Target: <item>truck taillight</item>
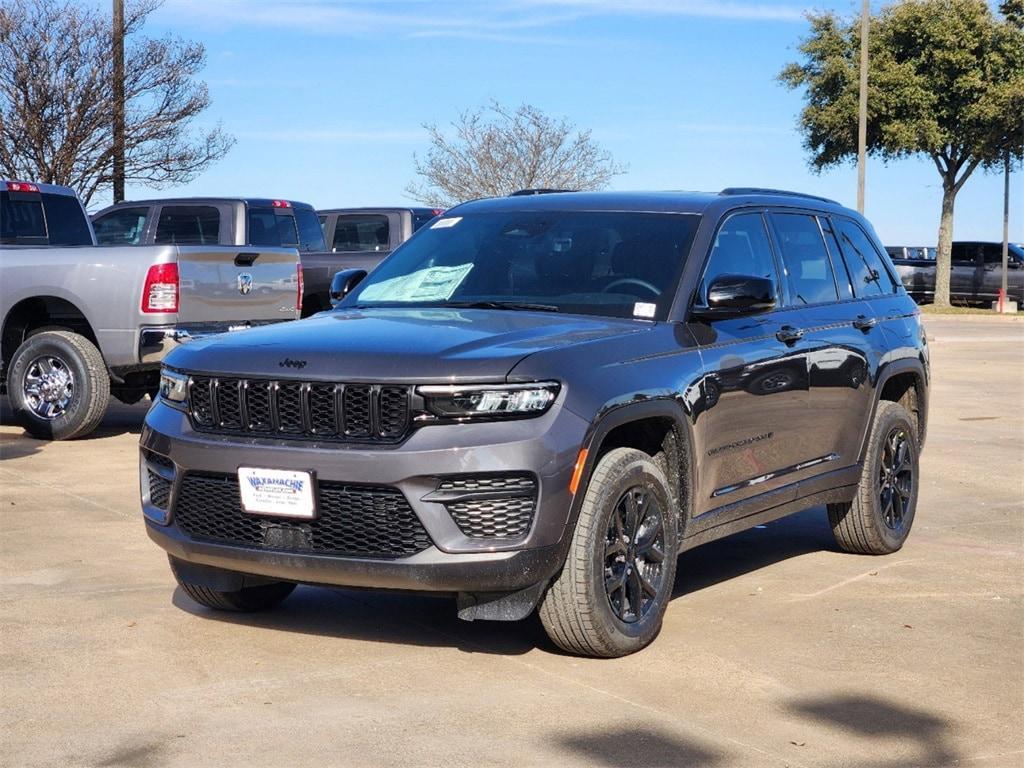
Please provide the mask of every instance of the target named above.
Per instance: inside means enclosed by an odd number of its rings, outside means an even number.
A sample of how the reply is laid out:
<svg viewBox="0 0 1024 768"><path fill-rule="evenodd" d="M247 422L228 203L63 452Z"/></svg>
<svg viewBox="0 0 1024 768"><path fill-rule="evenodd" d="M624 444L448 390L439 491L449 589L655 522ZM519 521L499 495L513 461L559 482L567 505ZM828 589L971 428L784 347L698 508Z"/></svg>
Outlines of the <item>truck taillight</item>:
<svg viewBox="0 0 1024 768"><path fill-rule="evenodd" d="M304 283L303 268L301 262L297 262L296 265L297 285L296 304L296 313L301 316L304 288Z"/></svg>
<svg viewBox="0 0 1024 768"><path fill-rule="evenodd" d="M290 202L285 200L272 200L272 208L291 208L292 206Z"/></svg>
<svg viewBox="0 0 1024 768"><path fill-rule="evenodd" d="M142 296L141 311L145 313L177 313L179 304L179 277L178 266L175 262L150 265L146 278Z"/></svg>
<svg viewBox="0 0 1024 768"><path fill-rule="evenodd" d="M24 182L6 182L6 187L9 192L18 192L39 193L38 185Z"/></svg>

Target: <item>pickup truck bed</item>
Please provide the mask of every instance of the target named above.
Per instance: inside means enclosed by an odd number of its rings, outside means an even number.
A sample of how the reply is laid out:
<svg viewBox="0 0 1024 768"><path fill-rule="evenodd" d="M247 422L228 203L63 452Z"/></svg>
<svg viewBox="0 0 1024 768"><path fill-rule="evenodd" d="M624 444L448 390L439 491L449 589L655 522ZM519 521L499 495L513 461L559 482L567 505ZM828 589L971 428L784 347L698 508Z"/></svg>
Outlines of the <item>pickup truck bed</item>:
<svg viewBox="0 0 1024 768"><path fill-rule="evenodd" d="M301 276L294 248L208 245L96 246L91 225L73 191L65 187L0 180L0 205L5 216L0 246L0 384L5 386L16 418L36 437L60 439L85 435L100 422L110 395L130 403L157 392L161 359L170 349L195 337L297 318ZM56 245L82 241L93 244Z"/></svg>

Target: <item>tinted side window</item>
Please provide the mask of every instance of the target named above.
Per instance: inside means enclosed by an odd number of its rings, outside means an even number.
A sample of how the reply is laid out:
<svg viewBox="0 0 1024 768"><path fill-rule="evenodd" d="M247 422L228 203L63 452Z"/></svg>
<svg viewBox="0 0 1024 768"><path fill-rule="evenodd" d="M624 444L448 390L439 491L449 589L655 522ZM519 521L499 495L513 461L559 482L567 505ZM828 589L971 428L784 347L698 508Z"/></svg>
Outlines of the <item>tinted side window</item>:
<svg viewBox="0 0 1024 768"><path fill-rule="evenodd" d="M794 305L807 305L836 301L838 296L833 269L816 218L810 215L776 213L771 216L779 242Z"/></svg>
<svg viewBox="0 0 1024 768"><path fill-rule="evenodd" d="M699 289L699 303L706 304L707 290L716 277L727 274L754 276L767 278L777 285L775 264L763 217L759 212L731 216L723 223L718 231Z"/></svg>
<svg viewBox="0 0 1024 768"><path fill-rule="evenodd" d="M826 217L818 217L818 221L826 240L827 247L832 258L833 268L835 272L840 295L843 299L849 299L856 296L853 286L853 280L850 276L849 267L844 264L836 233L832 228L830 220Z"/></svg>
<svg viewBox="0 0 1024 768"><path fill-rule="evenodd" d="M334 251L385 251L389 249L389 223L386 215L363 215L361 216L339 216L336 223L332 246Z"/></svg>
<svg viewBox="0 0 1024 768"><path fill-rule="evenodd" d="M436 208L432 210L424 211L413 211L412 216L412 231L415 232L424 225L432 220L442 212Z"/></svg>
<svg viewBox="0 0 1024 768"><path fill-rule="evenodd" d="M953 264L969 265L973 266L977 260L978 256L979 248L978 244L964 243L952 243L951 260Z"/></svg>
<svg viewBox="0 0 1024 768"><path fill-rule="evenodd" d="M68 246L91 245L92 241L87 217L77 198L69 195L43 194L42 199L43 207L45 212L50 244Z"/></svg>
<svg viewBox="0 0 1024 768"><path fill-rule="evenodd" d="M984 263L988 265L1002 264L1002 245L988 244L983 247Z"/></svg>
<svg viewBox="0 0 1024 768"><path fill-rule="evenodd" d="M0 237L6 242L14 242L20 238L46 238L46 229L41 200L38 195L23 195L5 191L0 194Z"/></svg>
<svg viewBox="0 0 1024 768"><path fill-rule="evenodd" d="M219 240L220 215L218 209L212 206L164 206L161 211L154 240L155 244L217 244Z"/></svg>
<svg viewBox="0 0 1024 768"><path fill-rule="evenodd" d="M248 212L248 233L247 244L254 246L271 246L276 247L281 245L280 236L278 232L276 218L273 209L268 208L264 209L250 208Z"/></svg>
<svg viewBox="0 0 1024 768"><path fill-rule="evenodd" d="M289 214L277 214L275 217L279 240L281 245L287 247L297 247L299 242L295 219L293 215Z"/></svg>
<svg viewBox="0 0 1024 768"><path fill-rule="evenodd" d="M847 268L856 296L867 296L889 294L893 293L896 287L878 252L870 239L858 225L851 221L838 219L835 224Z"/></svg>
<svg viewBox="0 0 1024 768"><path fill-rule="evenodd" d="M303 251L325 251L326 247L320 221L314 211L306 209L295 209L295 218L299 232L299 248Z"/></svg>
<svg viewBox="0 0 1024 768"><path fill-rule="evenodd" d="M139 245L143 236L148 216L149 209L145 207L117 209L96 219L93 223L98 243L102 245Z"/></svg>

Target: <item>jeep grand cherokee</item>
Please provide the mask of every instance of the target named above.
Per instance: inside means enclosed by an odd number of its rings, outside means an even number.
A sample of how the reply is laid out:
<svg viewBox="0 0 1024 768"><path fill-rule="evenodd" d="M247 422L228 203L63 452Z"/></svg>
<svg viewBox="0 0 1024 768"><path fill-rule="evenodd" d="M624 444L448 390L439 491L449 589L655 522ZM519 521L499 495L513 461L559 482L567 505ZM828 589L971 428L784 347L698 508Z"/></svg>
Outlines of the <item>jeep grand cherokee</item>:
<svg viewBox="0 0 1024 768"><path fill-rule="evenodd" d="M614 657L642 649L657 635L672 592L678 552L811 506L824 505L841 549L880 555L900 549L914 520L927 409L929 356L919 316L870 225L856 213L824 199L769 190L729 189L717 194L568 193L481 200L452 208L401 246L370 275L342 272L336 281L337 308L304 321L189 344L166 359L160 398L148 414L141 440L141 497L148 533L167 553L183 592L208 608L263 610L285 599L297 583L443 592L454 596L463 619L521 620L536 609L553 642L572 653Z"/></svg>

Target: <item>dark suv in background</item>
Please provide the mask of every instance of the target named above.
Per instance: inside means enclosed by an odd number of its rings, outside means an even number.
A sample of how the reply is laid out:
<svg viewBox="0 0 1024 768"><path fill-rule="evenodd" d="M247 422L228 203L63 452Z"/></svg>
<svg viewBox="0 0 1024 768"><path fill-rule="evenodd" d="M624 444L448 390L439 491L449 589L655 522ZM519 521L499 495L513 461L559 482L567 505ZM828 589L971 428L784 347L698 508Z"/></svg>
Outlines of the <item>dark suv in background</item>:
<svg viewBox="0 0 1024 768"><path fill-rule="evenodd" d="M555 644L579 655L616 656L639 650L655 639L671 596L678 552L811 506L824 505L841 549L882 555L900 549L913 523L918 489L918 459L926 428L929 361L920 319L869 224L857 214L825 199L770 190L729 189L719 193L568 193L481 200L456 207L423 228L368 276L352 271L337 278L338 309L301 322L193 343L167 358L159 400L147 416L141 440L142 507L149 535L165 550L182 589L201 605L228 610L268 609L302 583L451 593L464 619L520 620L536 609Z"/></svg>

